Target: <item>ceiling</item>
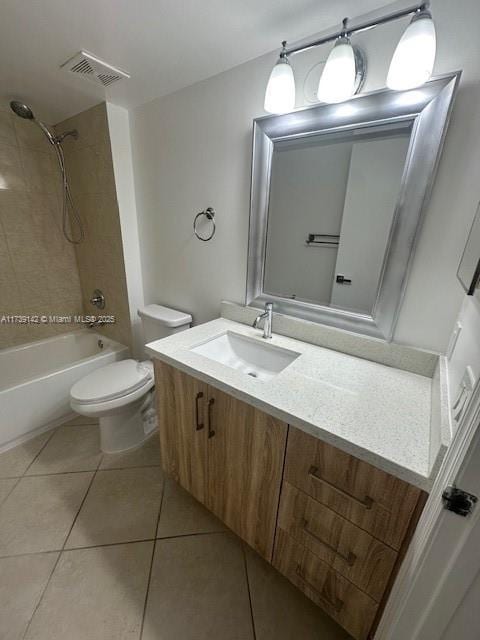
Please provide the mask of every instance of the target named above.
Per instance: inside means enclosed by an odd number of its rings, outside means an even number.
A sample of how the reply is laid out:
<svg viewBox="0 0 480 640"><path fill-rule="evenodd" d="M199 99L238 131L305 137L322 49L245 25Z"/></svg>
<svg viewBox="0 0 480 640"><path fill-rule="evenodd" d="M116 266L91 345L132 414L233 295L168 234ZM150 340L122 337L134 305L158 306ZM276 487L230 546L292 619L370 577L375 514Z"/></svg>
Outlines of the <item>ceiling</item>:
<svg viewBox="0 0 480 640"><path fill-rule="evenodd" d="M286 37L292 42L338 24L343 16L358 16L386 4L385 0L65 0L0 0L0 99L3 103L15 97L31 104L37 115L50 123L56 123L105 99L130 108L194 83L278 48L279 42ZM60 70L59 66L82 48L131 74L131 78L107 89Z"/></svg>

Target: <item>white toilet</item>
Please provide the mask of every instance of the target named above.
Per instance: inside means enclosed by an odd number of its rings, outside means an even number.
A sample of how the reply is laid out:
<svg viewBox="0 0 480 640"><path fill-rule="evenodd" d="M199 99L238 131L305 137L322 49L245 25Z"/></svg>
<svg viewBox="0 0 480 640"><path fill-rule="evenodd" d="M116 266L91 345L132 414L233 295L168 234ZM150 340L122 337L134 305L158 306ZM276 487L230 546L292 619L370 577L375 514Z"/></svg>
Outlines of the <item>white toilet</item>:
<svg viewBox="0 0 480 640"><path fill-rule="evenodd" d="M87 375L72 386L70 393L70 405L74 411L82 415L99 419L101 448L104 453L119 453L140 446L156 427L156 415L154 407L154 381L153 362L146 360L141 362L131 359L125 359L102 367ZM191 315L152 303L137 311L142 320L145 344L189 328L192 321Z"/></svg>

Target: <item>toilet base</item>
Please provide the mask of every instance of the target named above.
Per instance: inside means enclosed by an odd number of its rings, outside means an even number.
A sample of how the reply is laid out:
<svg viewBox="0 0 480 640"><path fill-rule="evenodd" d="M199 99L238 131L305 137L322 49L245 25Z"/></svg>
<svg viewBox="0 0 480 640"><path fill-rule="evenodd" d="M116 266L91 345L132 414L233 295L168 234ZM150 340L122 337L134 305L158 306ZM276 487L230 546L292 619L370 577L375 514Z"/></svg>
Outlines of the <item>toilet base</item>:
<svg viewBox="0 0 480 640"><path fill-rule="evenodd" d="M101 416L99 419L100 437L100 447L103 453L109 454L116 453L122 453L138 447L142 445L144 441L148 439L157 426L151 417L152 405L150 393L146 403L145 397L125 407L119 412L112 415Z"/></svg>

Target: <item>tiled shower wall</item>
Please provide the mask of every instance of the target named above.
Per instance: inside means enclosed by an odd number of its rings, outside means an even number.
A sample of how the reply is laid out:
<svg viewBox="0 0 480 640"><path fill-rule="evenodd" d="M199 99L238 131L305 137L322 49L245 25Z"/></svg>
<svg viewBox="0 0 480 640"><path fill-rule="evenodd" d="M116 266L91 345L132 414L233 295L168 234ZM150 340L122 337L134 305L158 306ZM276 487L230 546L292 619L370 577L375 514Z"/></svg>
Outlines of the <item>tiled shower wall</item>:
<svg viewBox="0 0 480 640"><path fill-rule="evenodd" d="M60 123L55 127L58 133L71 129L77 129L79 136L77 140L66 138L63 145L72 192L85 228L85 241L75 247L80 277L85 312L91 314L102 313L115 316L116 320L115 324L99 327L99 332L126 345L131 347L131 330L121 232L105 102L98 105ZM98 311L88 302L97 287L105 294L106 306L102 312Z"/></svg>
<svg viewBox="0 0 480 640"><path fill-rule="evenodd" d="M73 247L64 238L61 231L61 186L60 175L53 149L43 134L34 123L21 119L12 113L7 105L0 105L0 318L4 315L73 315L82 313L82 298L77 264ZM72 329L71 325L53 324L2 324L0 326L0 348L11 346L55 335Z"/></svg>

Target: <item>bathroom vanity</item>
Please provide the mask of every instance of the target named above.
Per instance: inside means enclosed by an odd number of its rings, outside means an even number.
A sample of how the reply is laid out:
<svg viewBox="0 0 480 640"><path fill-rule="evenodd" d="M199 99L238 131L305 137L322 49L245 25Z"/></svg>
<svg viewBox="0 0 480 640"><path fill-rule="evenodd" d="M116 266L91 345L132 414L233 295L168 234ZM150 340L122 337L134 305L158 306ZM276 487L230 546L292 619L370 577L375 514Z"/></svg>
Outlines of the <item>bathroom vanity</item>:
<svg viewBox="0 0 480 640"><path fill-rule="evenodd" d="M450 438L444 358L392 343L415 250L415 240L431 190L460 74L455 72L430 81L419 91L381 91L357 97L347 105L319 104L296 112L255 119L253 129L251 202L245 303L241 311L229 307L227 316L147 346L154 360L163 469L358 640L372 637ZM263 319L263 336L254 328Z"/></svg>
<svg viewBox="0 0 480 640"><path fill-rule="evenodd" d="M221 318L147 346L154 359L163 469L358 640L370 638L424 506L438 460L432 460L432 448L437 440L432 427L432 399L439 395L431 389L439 382L432 377L373 362L276 334L266 347L260 332L244 324ZM289 361L281 368L274 354L266 369L255 376L255 359L264 348ZM221 360L228 348L215 349L217 341L233 337L238 342L226 362ZM432 367L427 357L422 366ZM436 458L443 455L439 446Z"/></svg>

